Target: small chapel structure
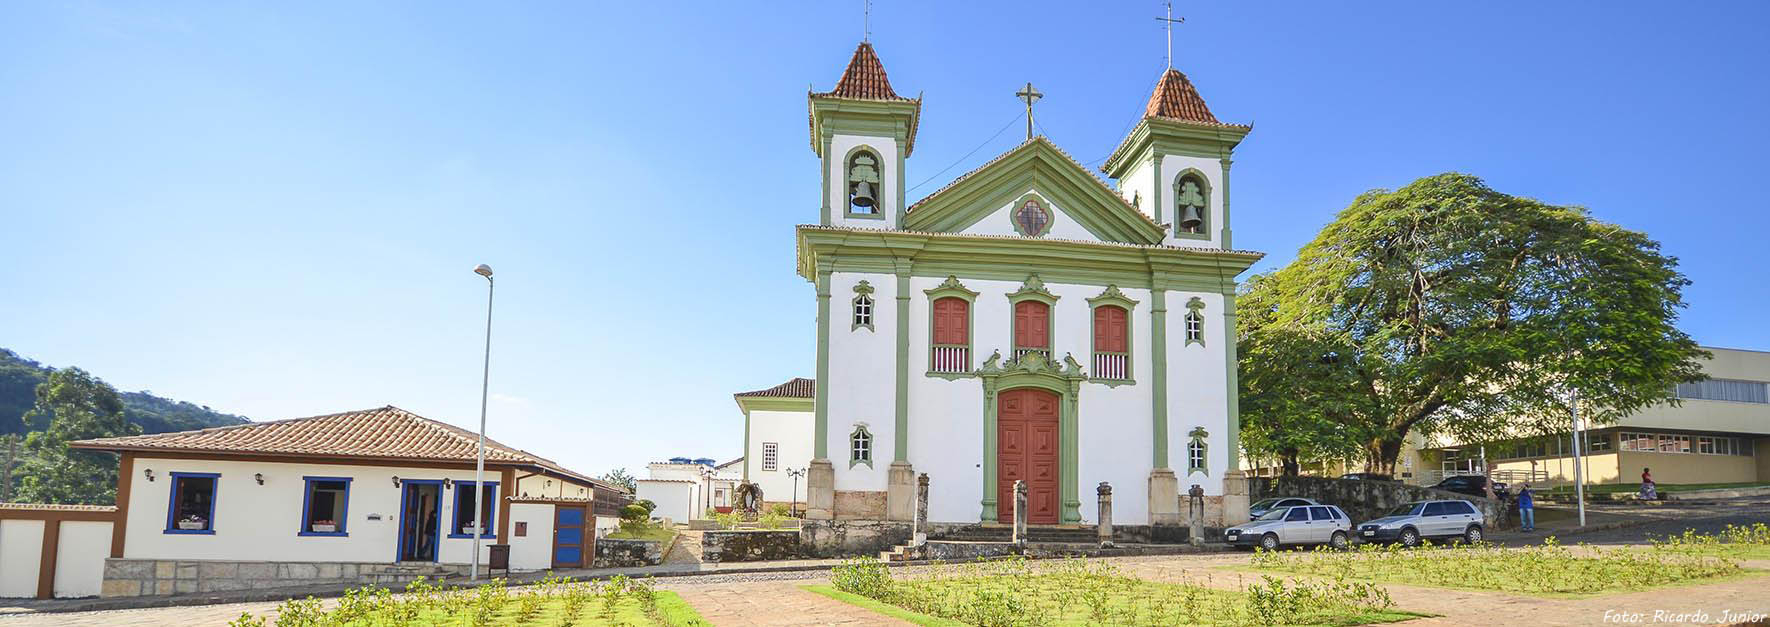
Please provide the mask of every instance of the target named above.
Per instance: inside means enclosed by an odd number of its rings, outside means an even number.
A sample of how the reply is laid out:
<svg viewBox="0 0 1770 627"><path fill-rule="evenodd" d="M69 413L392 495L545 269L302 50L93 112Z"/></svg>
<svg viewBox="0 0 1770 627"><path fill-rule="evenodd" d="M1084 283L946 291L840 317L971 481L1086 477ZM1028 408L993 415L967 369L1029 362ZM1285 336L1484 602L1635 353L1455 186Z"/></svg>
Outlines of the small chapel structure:
<svg viewBox="0 0 1770 627"><path fill-rule="evenodd" d="M1252 127L1218 121L1187 76L1171 67L1159 77L1140 120L1100 168L1110 185L1044 136L1035 136L912 204L906 198L904 166L914 153L924 101L898 95L871 43L860 43L833 90L808 94L810 145L819 159L823 193L816 223L796 227L797 272L813 286L818 311L814 382L803 380L804 405L769 406L766 418L745 403L766 390L738 395L747 425L745 481L776 484L779 469L807 467L804 489L809 519L908 521L914 516L916 475L930 476L928 520L943 523L1010 523L1013 482L1027 482L1031 525L1077 524L1092 519L1095 486L1106 481L1115 491L1114 518L1121 525L1181 525L1181 498L1194 483L1207 495L1206 519L1213 526L1245 520L1247 502L1237 458L1236 277L1263 256L1231 247L1230 177L1233 152ZM786 450L808 458L776 459ZM803 422L778 413L810 414Z"/></svg>

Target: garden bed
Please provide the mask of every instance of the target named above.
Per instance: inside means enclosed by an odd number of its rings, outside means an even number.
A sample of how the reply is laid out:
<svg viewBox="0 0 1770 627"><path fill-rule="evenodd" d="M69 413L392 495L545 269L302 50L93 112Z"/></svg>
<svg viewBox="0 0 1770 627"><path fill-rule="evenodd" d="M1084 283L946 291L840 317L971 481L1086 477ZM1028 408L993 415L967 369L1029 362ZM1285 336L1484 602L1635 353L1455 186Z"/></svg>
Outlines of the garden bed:
<svg viewBox="0 0 1770 627"><path fill-rule="evenodd" d="M1692 530L1686 530L1683 534L1653 541L1655 548L1659 550L1688 555L1703 555L1745 560L1770 560L1770 526L1762 522L1749 526L1728 525L1721 533L1712 535L1696 533Z"/></svg>
<svg viewBox="0 0 1770 627"><path fill-rule="evenodd" d="M1000 626L1039 625L1305 624L1350 625L1403 621L1424 615L1396 609L1384 589L1368 583L1290 583L1269 576L1240 590L1222 590L1195 583L1153 582L1125 576L1110 564L1077 560L1037 563L1018 558L955 566L937 566L931 574L895 579L882 563L865 559L850 561L832 571L832 586L807 586L810 591L917 624Z"/></svg>
<svg viewBox="0 0 1770 627"><path fill-rule="evenodd" d="M655 590L649 583L618 576L606 582L586 582L552 578L521 589L507 588L502 578L475 588L446 588L433 585L422 579L408 586L406 594L395 594L385 588L366 587L348 592L333 610L323 610L323 602L313 597L285 602L269 618L244 614L229 624L236 627L372 627L384 625L539 626L584 626L625 625L674 627L711 625L674 592Z"/></svg>
<svg viewBox="0 0 1770 627"><path fill-rule="evenodd" d="M1258 551L1250 564L1255 571L1313 575L1342 580L1364 580L1411 585L1510 592L1543 596L1587 596L1717 580L1748 573L1733 560L1717 556L1652 549L1574 550L1559 544L1551 537L1541 546L1509 549L1487 544L1425 547L1409 549L1393 545L1360 544L1355 550L1341 551L1320 547L1312 551Z"/></svg>

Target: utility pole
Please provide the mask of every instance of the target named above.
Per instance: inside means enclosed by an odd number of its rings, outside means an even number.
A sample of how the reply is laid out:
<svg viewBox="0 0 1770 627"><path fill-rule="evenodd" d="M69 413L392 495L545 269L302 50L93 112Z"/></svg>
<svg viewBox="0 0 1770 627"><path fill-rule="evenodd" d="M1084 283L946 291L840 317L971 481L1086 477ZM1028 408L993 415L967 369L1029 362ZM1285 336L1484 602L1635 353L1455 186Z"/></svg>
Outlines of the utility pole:
<svg viewBox="0 0 1770 627"><path fill-rule="evenodd" d="M1586 513L1584 491L1583 453L1584 449L1583 428L1579 412L1579 398L1576 390L1572 395L1572 417L1573 443L1572 447L1576 488L1576 499L1578 506L1579 524L1582 528L1586 526Z"/></svg>

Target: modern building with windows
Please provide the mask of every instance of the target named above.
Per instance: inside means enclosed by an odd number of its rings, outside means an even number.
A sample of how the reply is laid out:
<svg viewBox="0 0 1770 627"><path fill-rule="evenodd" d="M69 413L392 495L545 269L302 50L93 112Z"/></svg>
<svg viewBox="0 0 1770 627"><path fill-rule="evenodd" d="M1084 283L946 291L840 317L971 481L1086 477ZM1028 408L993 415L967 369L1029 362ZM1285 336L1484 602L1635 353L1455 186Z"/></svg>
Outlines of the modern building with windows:
<svg viewBox="0 0 1770 627"><path fill-rule="evenodd" d="M1656 405L1619 420L1616 424L1591 427L1586 434L1585 473L1589 484L1638 484L1643 470L1650 468L1658 484L1770 482L1770 352L1704 346L1713 356L1703 363L1706 381L1678 385L1668 392L1678 402ZM1427 446L1411 452L1420 466L1438 470L1428 476L1478 472L1484 463L1499 478L1553 484L1573 482L1575 473L1570 434L1474 444Z"/></svg>

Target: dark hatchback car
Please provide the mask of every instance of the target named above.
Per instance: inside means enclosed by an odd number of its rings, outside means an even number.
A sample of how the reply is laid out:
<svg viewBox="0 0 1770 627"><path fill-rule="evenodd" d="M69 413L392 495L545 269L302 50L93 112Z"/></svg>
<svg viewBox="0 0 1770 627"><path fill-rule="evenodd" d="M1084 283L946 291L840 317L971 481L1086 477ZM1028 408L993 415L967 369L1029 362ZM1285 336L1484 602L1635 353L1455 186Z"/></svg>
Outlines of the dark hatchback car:
<svg viewBox="0 0 1770 627"><path fill-rule="evenodd" d="M1490 481L1486 476L1473 475L1448 477L1430 488L1486 498L1486 485ZM1508 498L1507 485L1500 482L1493 482L1493 488L1494 494L1502 499Z"/></svg>
<svg viewBox="0 0 1770 627"><path fill-rule="evenodd" d="M1392 482L1396 481L1392 476L1383 474L1360 472L1350 473L1341 475L1339 479L1349 480L1381 481Z"/></svg>

